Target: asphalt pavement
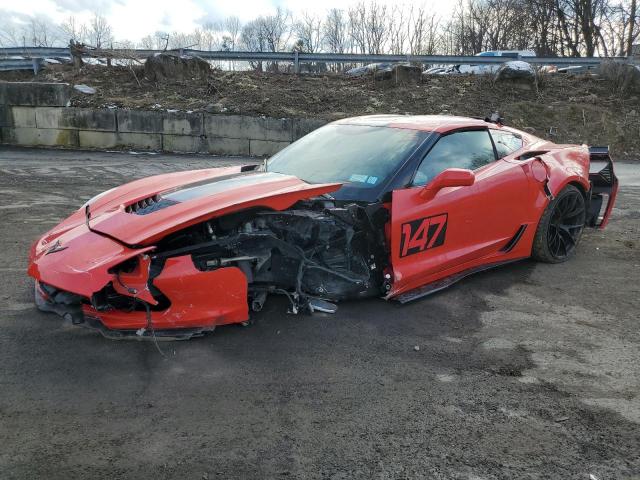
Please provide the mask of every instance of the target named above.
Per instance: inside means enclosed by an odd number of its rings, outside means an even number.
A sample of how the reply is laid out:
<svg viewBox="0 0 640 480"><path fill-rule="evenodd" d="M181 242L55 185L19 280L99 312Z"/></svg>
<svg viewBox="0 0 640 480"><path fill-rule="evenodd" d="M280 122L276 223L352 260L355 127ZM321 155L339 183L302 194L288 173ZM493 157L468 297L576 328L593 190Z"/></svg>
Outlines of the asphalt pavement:
<svg viewBox="0 0 640 480"><path fill-rule="evenodd" d="M377 299L341 303L337 314L287 315L283 299L269 299L250 327L228 326L205 338L160 344L162 356L150 342L110 341L91 331L65 324L61 318L35 310L32 299L33 283L25 274L29 244L96 193L133 179L161 172L255 162L246 158L0 148L0 282L0 479L148 478L152 479L273 478L384 479L389 478L470 479L631 479L640 477L640 274L640 164L618 164L621 189L609 228L585 233L576 257L563 265L550 265L524 261L468 278L449 289L406 306Z"/></svg>

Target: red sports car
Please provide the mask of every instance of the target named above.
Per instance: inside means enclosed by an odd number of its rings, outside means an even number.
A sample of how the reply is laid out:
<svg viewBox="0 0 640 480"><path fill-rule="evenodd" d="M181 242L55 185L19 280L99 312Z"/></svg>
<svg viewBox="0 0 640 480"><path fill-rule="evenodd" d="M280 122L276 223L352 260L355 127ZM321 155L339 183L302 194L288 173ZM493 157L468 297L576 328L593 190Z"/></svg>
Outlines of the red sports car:
<svg viewBox="0 0 640 480"><path fill-rule="evenodd" d="M369 297L410 301L441 289L471 273L528 257L557 264L573 256L585 226L604 228L611 213L618 186L607 148L555 144L503 125L497 115L485 120L445 116L377 116L345 119L320 128L279 152L263 165L209 169L166 174L138 180L97 195L35 243L31 249L28 273L36 280L36 304L43 310L57 312L75 323L99 329L106 336L114 338L160 336L183 339L211 331L218 325L247 322L250 310L259 311L270 294L286 295L292 311L334 311L339 300Z"/></svg>

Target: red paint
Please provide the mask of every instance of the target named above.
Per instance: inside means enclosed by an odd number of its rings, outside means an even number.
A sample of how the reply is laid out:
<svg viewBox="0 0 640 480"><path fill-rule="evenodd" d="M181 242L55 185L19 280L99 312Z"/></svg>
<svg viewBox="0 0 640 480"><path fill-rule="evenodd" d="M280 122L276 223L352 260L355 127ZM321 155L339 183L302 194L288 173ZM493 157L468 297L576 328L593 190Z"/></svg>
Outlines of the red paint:
<svg viewBox="0 0 640 480"><path fill-rule="evenodd" d="M56 242L45 242L47 236L32 247L28 270L28 274L37 280L61 289L89 298L110 282L115 282L115 275L108 270L129 259L153 250L153 246L140 249L132 249L102 235L89 231L83 223L54 237L58 241L67 248L55 253L47 254L48 249Z"/></svg>
<svg viewBox="0 0 640 480"><path fill-rule="evenodd" d="M159 330L181 328L208 327L219 325L242 322L248 319L247 284L245 275L237 267L228 267L206 272L198 271L193 264L189 255L168 259L161 274L152 283L170 299L171 305L165 311L152 311L151 316L154 328ZM128 330L148 327L146 311L125 312L119 311L99 312L89 306L84 306L84 314L99 318L106 327L115 330Z"/></svg>
<svg viewBox="0 0 640 480"><path fill-rule="evenodd" d="M420 192L428 187L416 187L393 191L391 221L391 261L394 273L394 283L389 298L458 272L487 263L530 256L531 244L526 244L526 235L508 255L498 252L514 235L522 224L533 225L529 230L535 230L539 216L537 211L531 208L531 197L544 196L544 192L536 186L532 186L520 163L513 163L501 159L475 171L475 183L469 186L446 187L439 190L431 200L425 201ZM447 225L443 244L408 256L402 256L402 233L401 226L415 219L440 215L447 213Z"/></svg>
<svg viewBox="0 0 640 480"><path fill-rule="evenodd" d="M151 264L151 258L147 255L143 254L139 256L138 261L132 272L120 272L115 275L115 281L113 281L113 286L115 291L123 295L129 296L140 299L154 306L158 304L150 292L148 283L149 279L149 271Z"/></svg>

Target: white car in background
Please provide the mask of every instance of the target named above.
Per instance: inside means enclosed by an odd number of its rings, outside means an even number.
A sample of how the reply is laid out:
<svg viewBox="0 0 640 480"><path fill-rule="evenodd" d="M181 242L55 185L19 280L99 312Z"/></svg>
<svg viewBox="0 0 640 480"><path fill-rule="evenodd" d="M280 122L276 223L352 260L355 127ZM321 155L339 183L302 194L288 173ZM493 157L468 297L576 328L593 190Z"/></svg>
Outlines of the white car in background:
<svg viewBox="0 0 640 480"><path fill-rule="evenodd" d="M443 72L439 73L440 75L463 74L492 74L496 72L502 64L500 63L494 63L490 64L465 64L453 65L449 67ZM487 51L476 54L475 56L482 57L505 57L504 61L516 60L520 58L529 57L535 57L536 55L533 50L494 50L492 51Z"/></svg>

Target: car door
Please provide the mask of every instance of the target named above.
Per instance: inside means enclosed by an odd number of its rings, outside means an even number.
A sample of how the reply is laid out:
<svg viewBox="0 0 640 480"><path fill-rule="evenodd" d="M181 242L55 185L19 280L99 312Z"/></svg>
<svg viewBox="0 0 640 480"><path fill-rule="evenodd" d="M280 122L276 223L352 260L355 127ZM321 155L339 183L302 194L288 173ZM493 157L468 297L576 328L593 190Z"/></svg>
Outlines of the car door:
<svg viewBox="0 0 640 480"><path fill-rule="evenodd" d="M392 195L391 230L391 257L394 275L393 293L400 293L428 282L442 272L450 271L498 250L504 241L505 236L512 237L519 225L516 213L519 208L518 202L521 197L519 189L528 189L527 179L522 170L518 172L511 168L513 164L496 159L496 151L487 129L457 131L441 137L426 155L417 169L410 187L394 191ZM431 200L425 201L419 193L436 175L449 168L465 168L475 171L477 181L471 186L442 188Z"/></svg>

